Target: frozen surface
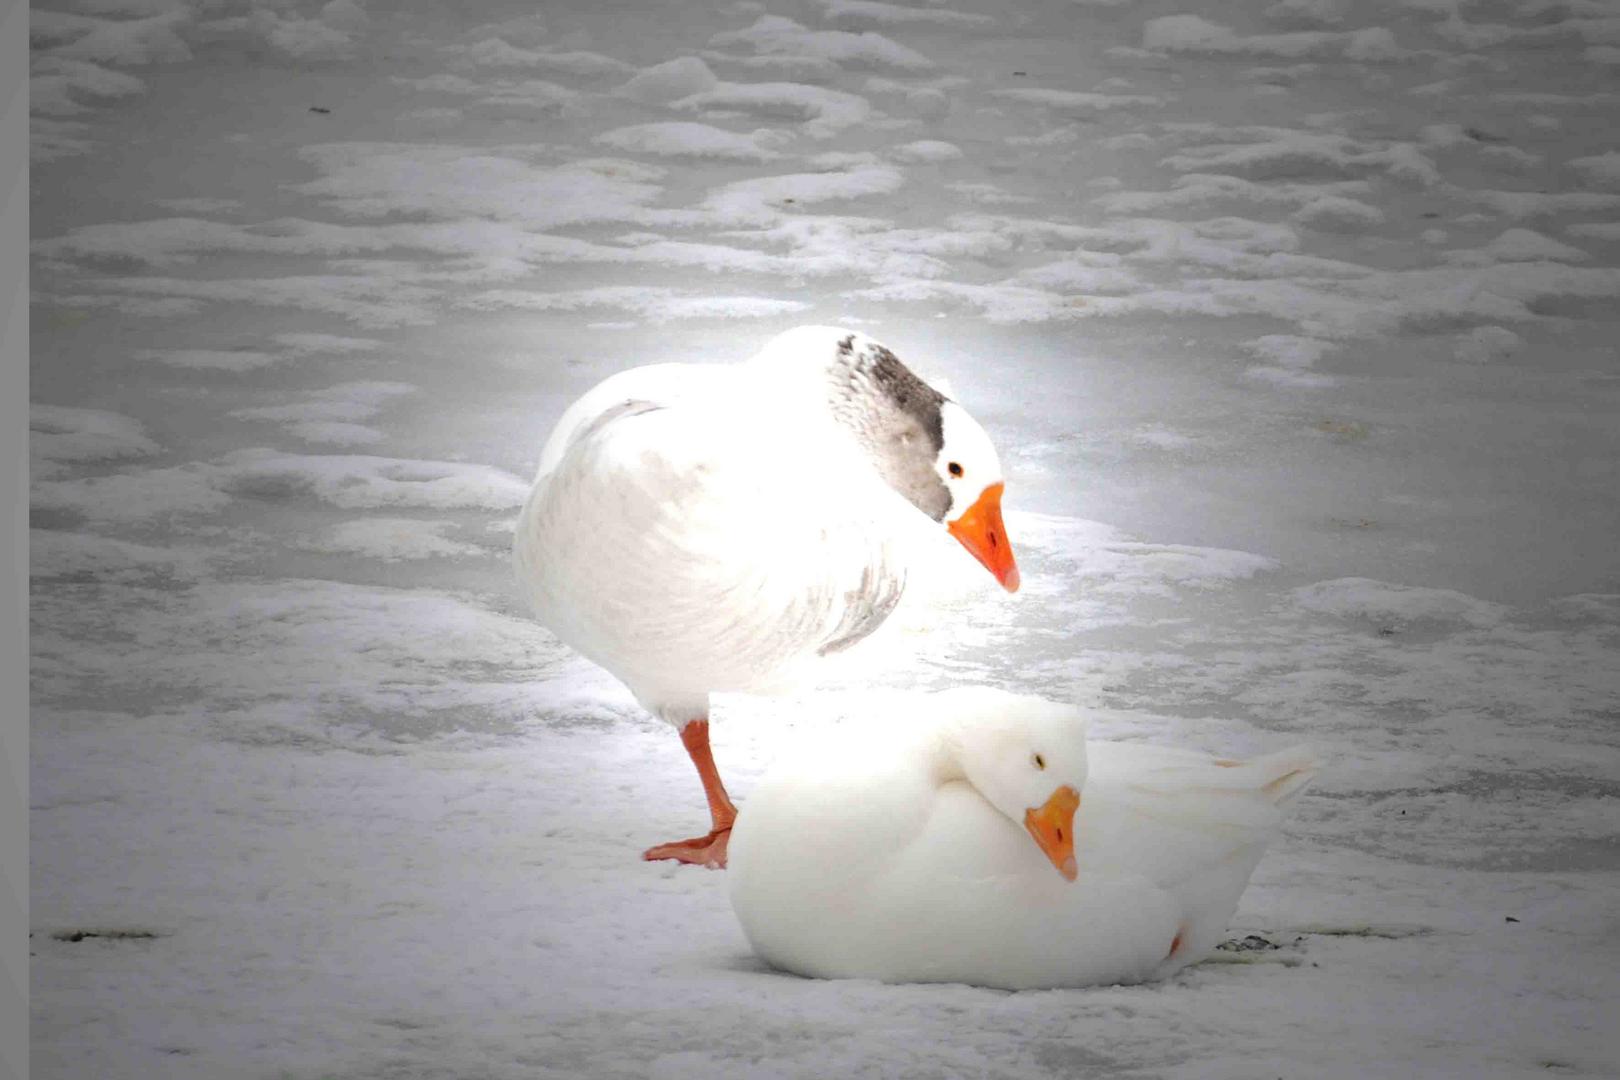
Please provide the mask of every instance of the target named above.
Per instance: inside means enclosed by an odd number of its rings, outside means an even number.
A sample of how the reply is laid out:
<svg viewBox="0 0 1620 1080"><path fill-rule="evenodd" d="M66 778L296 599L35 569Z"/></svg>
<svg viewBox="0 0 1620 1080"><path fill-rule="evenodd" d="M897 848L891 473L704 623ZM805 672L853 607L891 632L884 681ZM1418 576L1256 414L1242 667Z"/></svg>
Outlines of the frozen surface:
<svg viewBox="0 0 1620 1080"><path fill-rule="evenodd" d="M789 2L696 5L63 0L33 10L33 1064L38 1077L1037 1076L1608 1077L1620 1071L1612 1011L1620 993L1620 145L1620 7L1601 1L1408 0ZM544 434L571 398L611 371L652 360L739 360L775 331L810 320L860 326L951 387L1000 442L1025 590L1009 599L964 555L925 528L909 598L875 640L827 673L825 696L719 702L716 753L739 801L788 732L860 714L862 690L986 680L1084 703L1098 737L1162 740L1238 755L1309 740L1330 764L1258 871L1233 927L1281 946L1220 957L1159 986L1030 994L795 980L752 960L714 873L639 862L643 846L701 830L703 801L675 737L521 611L505 552Z"/></svg>

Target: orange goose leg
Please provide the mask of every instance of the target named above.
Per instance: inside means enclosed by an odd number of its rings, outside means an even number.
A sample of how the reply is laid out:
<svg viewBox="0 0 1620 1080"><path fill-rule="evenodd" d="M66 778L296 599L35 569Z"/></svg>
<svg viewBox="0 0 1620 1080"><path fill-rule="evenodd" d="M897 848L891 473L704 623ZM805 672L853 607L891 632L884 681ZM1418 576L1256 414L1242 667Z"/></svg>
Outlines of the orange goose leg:
<svg viewBox="0 0 1620 1080"><path fill-rule="evenodd" d="M709 742L709 723L706 717L688 722L681 730L681 740L698 771L708 801L713 828L704 836L654 846L643 853L643 859L651 861L668 859L722 870L725 866L730 832L736 817L736 809L726 792L715 765Z"/></svg>

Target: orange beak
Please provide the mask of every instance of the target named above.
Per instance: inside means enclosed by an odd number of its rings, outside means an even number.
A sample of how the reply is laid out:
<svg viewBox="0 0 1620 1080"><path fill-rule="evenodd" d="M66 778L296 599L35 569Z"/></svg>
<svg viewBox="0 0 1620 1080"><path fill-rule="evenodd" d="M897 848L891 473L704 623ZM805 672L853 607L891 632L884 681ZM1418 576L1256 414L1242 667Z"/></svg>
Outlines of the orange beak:
<svg viewBox="0 0 1620 1080"><path fill-rule="evenodd" d="M1025 826L1041 849L1066 880L1073 882L1077 877L1077 865L1074 853L1074 817L1080 803L1080 795L1073 786L1065 785L1058 788L1041 807L1026 810Z"/></svg>
<svg viewBox="0 0 1620 1080"><path fill-rule="evenodd" d="M1008 592L1016 592L1021 582L1011 547L1007 539L1000 506L1004 485L999 482L986 487L976 502L957 518L947 523L948 530L967 550L990 571Z"/></svg>

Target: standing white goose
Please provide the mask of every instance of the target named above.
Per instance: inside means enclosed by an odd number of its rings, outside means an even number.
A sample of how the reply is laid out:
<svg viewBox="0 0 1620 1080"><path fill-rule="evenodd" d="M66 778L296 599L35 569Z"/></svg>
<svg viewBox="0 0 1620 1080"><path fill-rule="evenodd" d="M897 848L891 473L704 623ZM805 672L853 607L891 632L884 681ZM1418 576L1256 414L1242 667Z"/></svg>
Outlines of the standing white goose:
<svg viewBox="0 0 1620 1080"><path fill-rule="evenodd" d="M1243 762L1165 747L1086 741L1084 719L1074 707L978 686L883 702L884 726L850 725L782 758L754 788L735 829L728 883L732 904L755 951L775 967L815 977L865 977L894 982L955 981L1013 989L1085 985L1161 978L1205 956L1216 946L1264 849L1280 827L1283 808L1318 771L1315 756L1303 746Z"/></svg>
<svg viewBox="0 0 1620 1080"><path fill-rule="evenodd" d="M723 867L735 812L713 761L708 734L710 692L766 690L787 681L804 662L850 647L876 629L899 601L906 577L895 515L922 512L943 525L1011 592L1020 580L999 510L1004 478L991 439L965 411L913 374L891 351L861 333L810 325L780 334L750 361L735 366L656 364L615 374L567 409L543 449L534 488L518 520L514 548L516 571L542 624L625 683L645 708L676 726L702 780L713 823L708 835L652 847L643 856Z"/></svg>

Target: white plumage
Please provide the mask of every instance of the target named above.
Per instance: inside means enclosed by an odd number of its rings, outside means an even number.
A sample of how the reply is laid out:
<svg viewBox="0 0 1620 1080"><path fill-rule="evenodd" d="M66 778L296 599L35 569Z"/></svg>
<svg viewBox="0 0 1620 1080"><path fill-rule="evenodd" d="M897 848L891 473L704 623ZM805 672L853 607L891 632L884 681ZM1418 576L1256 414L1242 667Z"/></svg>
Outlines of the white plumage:
<svg viewBox="0 0 1620 1080"><path fill-rule="evenodd" d="M1228 762L1181 749L1086 741L1083 720L1074 708L981 687L910 698L911 723L848 726L784 757L752 791L732 835L729 883L732 904L755 950L773 966L816 977L867 977L890 981L956 981L1014 989L1138 981L1160 978L1207 955L1220 939L1264 848L1279 830L1283 807L1309 783L1318 766L1309 749L1295 748L1245 762ZM1077 813L1042 852L1040 811L1066 785L1079 795ZM1061 865L1072 852L1074 881L1066 880Z"/></svg>
<svg viewBox="0 0 1620 1080"><path fill-rule="evenodd" d="M713 369L652 367L627 372L605 382L571 409L545 450L544 470L520 519L516 549L519 571L536 611L557 635L622 679L647 707L678 725L707 714L709 691L768 690L837 636L850 605L893 603L905 574L890 546L885 519L910 509L869 469L851 468L841 445L819 446L807 418L776 408L767 387L755 386L748 369ZM566 441L562 428L578 420Z"/></svg>
<svg viewBox="0 0 1620 1080"><path fill-rule="evenodd" d="M860 334L828 327L803 327L778 337L750 362L727 366L665 364L631 369L606 379L567 410L543 449L535 485L518 521L514 550L517 573L539 619L565 641L621 679L645 707L681 729L709 796L716 830L690 851L654 849L649 855L722 865L731 805L708 758L707 719L711 691L766 691L796 678L819 657L851 646L877 628L899 600L906 580L898 522L920 510L941 521L1009 587L1018 579L1000 520L1001 468L987 436L965 412L910 373L888 350Z"/></svg>

